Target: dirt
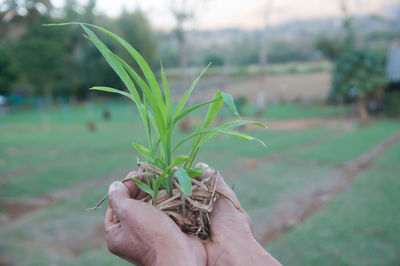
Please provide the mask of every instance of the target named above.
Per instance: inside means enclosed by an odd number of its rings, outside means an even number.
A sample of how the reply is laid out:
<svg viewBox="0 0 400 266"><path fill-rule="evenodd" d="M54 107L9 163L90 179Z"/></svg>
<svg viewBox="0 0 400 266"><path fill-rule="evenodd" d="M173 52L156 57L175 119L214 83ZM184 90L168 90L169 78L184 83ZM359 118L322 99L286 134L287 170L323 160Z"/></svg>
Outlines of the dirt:
<svg viewBox="0 0 400 266"><path fill-rule="evenodd" d="M100 247L105 241L105 234L103 222L93 226L91 230L83 234L80 234L79 237L69 238L67 240L58 243L58 249L67 251L70 255L77 256L83 253L88 250L92 249L96 247Z"/></svg>
<svg viewBox="0 0 400 266"><path fill-rule="evenodd" d="M122 176L128 171L119 171L94 179L82 182L75 186L70 188L62 189L58 189L39 197L29 197L7 198L0 199L0 207L5 208L5 214L0 215L0 227L6 225L9 221L14 221L23 217L23 216L38 210L54 205L76 193L79 193L103 183L106 184L110 183L115 180L115 176Z"/></svg>
<svg viewBox="0 0 400 266"><path fill-rule="evenodd" d="M353 179L357 177L362 172L369 168L376 158L385 151L396 143L400 138L400 131L386 139L367 152L343 166L339 168L322 181L304 191L282 201L276 204L269 215L266 220L260 222L255 225L255 233L258 241L264 246L272 241L301 222L314 212L318 210L334 198L339 193L349 186Z"/></svg>
<svg viewBox="0 0 400 266"><path fill-rule="evenodd" d="M217 90L222 90L227 92L234 96L245 96L251 103L255 102L258 93L262 91L266 97L266 102L300 101L325 100L328 94L331 82L331 75L326 72L316 72L316 73L290 74L272 74L266 75L264 83L260 78L256 76L244 79L242 78L231 78L226 85L222 80L207 78L201 80L193 94L197 101L210 99ZM180 97L182 92L176 92L176 96Z"/></svg>
<svg viewBox="0 0 400 266"><path fill-rule="evenodd" d="M249 169L253 169L271 163L275 162L279 160L285 156L289 154L301 151L305 149L311 148L321 144L329 140L333 135L328 135L323 137L322 137L303 144L297 145L291 148L278 152L272 154L261 158L248 158L241 164L237 167L231 170L224 172L224 176L232 178L238 176L245 174Z"/></svg>
<svg viewBox="0 0 400 266"><path fill-rule="evenodd" d="M262 121L263 124L267 125L268 130L286 130L297 131L306 129L311 128L327 128L337 130L350 130L354 128L357 120L349 118L322 118L318 119L303 119L297 120L275 121ZM252 127L252 130L260 128Z"/></svg>

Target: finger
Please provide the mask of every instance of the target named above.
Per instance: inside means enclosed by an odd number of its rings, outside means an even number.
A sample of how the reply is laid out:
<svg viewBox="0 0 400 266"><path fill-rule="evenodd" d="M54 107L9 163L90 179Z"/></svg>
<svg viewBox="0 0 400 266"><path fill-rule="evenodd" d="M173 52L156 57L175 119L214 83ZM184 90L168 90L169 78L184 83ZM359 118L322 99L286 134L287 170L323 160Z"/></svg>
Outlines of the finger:
<svg viewBox="0 0 400 266"><path fill-rule="evenodd" d="M105 216L104 227L105 225L105 230L107 231L114 225L113 220L114 213L112 209L109 207L106 212Z"/></svg>
<svg viewBox="0 0 400 266"><path fill-rule="evenodd" d="M140 190L137 186L135 181L130 178L131 177L132 177L139 173L143 173L144 172L144 168L141 167L137 172L135 171L130 172L126 177L126 178L123 182L127 187L130 193L131 198L136 199L140 199L147 195L147 194ZM134 178L146 183L147 183L147 181L146 177L142 176L141 176Z"/></svg>
<svg viewBox="0 0 400 266"><path fill-rule="evenodd" d="M236 195L233 191L226 183L224 179L220 174L218 171L217 176L217 182L216 191L223 195L227 199L232 201L232 200L237 202L240 206L240 204Z"/></svg>
<svg viewBox="0 0 400 266"><path fill-rule="evenodd" d="M217 175L217 185L216 190L221 192L225 195L232 199L237 201L237 199L236 195L232 190L226 183L223 177L218 172ZM200 180L210 177L214 172L214 171L211 167L206 164L202 162L201 162L196 165L196 167L201 168L203 168L204 171L203 171L202 175L199 176Z"/></svg>
<svg viewBox="0 0 400 266"><path fill-rule="evenodd" d="M109 202L110 206L113 210L119 217L125 206L126 200L130 199L130 193L127 187L121 182L117 181L115 182L114 182L110 185L108 194L109 196Z"/></svg>
<svg viewBox="0 0 400 266"><path fill-rule="evenodd" d="M200 180L207 178L212 175L213 171L214 172L212 168L206 164L202 162L201 162L197 164L196 163L196 168L203 168L203 172L200 176L196 177Z"/></svg>
<svg viewBox="0 0 400 266"><path fill-rule="evenodd" d="M140 190L137 186L135 181L131 179L126 179L121 182L127 187L129 191L130 197L135 199L140 191Z"/></svg>

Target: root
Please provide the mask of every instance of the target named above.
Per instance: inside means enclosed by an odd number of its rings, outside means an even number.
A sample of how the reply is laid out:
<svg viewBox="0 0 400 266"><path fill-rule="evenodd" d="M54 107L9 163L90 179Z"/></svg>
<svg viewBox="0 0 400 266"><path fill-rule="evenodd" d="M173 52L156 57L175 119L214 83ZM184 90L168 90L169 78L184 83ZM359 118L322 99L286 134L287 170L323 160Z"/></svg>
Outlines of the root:
<svg viewBox="0 0 400 266"><path fill-rule="evenodd" d="M203 240L209 239L210 233L210 221L209 214L212 210L215 202L219 196L218 192L216 191L217 183L217 172L214 172L211 176L200 181L192 178L192 195L188 196L183 193L181 188L175 178L172 179L173 190L170 197L165 189L161 189L158 193L155 207L159 209L169 216L178 226L185 233L189 235L193 235ZM151 197L148 196L140 200L152 205L153 203Z"/></svg>
<svg viewBox="0 0 400 266"><path fill-rule="evenodd" d="M192 194L189 196L185 195L175 177L172 177L172 192L170 196L165 189L160 189L157 195L156 203L155 205L150 195L146 196L140 200L156 207L170 217L184 233L195 236L203 240L210 238L210 214L217 199L222 196L231 201L235 208L242 212L240 204L231 198L222 191L217 191L218 172L214 171L209 177L201 180L191 179L192 185ZM157 167L148 163L138 162L138 166L146 170L144 173L139 173L132 177L149 176L160 176L163 171ZM96 210L107 199L108 193L96 206L87 210Z"/></svg>

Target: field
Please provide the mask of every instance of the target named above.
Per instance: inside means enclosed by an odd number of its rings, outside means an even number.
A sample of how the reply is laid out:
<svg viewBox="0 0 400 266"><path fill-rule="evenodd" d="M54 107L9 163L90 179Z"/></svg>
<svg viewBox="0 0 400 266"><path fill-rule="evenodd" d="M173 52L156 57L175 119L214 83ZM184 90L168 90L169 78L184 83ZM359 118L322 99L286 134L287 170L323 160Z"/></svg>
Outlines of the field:
<svg viewBox="0 0 400 266"><path fill-rule="evenodd" d="M343 115L352 111L346 108L288 103L269 105L264 117L254 118L271 124L271 129L251 132L267 144L267 150L255 143L222 136L204 146L197 161L203 161L220 170L229 184L234 186L235 191L254 222L258 240L285 265L398 265L400 258L398 195L399 179L398 172L400 124L396 121L381 119L362 127L356 119L344 119ZM46 111L20 111L0 118L0 265L124 265L123 261L113 256L105 249L103 227L104 208L97 211L84 211L103 197L112 181L122 179L126 173L136 167L136 154L130 143L145 141L135 108L123 102L108 103L75 106L68 108L56 108ZM105 106L111 111L111 120L104 120L101 115ZM95 131L88 131L87 119L94 120ZM255 108L245 107L246 116L252 116ZM385 146L381 143L396 134ZM311 205L314 200L322 202L317 206ZM371 151L381 144L377 153ZM309 123L310 120L325 122ZM337 180L344 181L338 186Z"/></svg>

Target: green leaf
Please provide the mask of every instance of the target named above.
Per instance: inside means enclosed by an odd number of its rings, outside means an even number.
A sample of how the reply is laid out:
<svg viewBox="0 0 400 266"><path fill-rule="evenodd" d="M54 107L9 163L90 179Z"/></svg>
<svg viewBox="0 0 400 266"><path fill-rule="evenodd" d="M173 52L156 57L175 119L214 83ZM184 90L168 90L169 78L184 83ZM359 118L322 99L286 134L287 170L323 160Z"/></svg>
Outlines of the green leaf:
<svg viewBox="0 0 400 266"><path fill-rule="evenodd" d="M162 94L160 88L154 75L149 66L145 60L139 52L135 49L127 42L120 37L113 33L101 27L91 24L84 24L86 25L97 29L103 32L115 40L126 49L131 56L132 56L139 66L143 73L148 83L152 89L155 96L160 104L160 106L163 110L165 108L164 103L162 98Z"/></svg>
<svg viewBox="0 0 400 266"><path fill-rule="evenodd" d="M129 77L129 76L119 62L112 57L112 53L103 42L99 40L97 36L89 29L85 26L81 25L85 32L87 33L88 37L100 52L106 60L107 62L121 79L132 95L139 108L141 104L141 102L140 97L136 90L134 85L132 81Z"/></svg>
<svg viewBox="0 0 400 266"><path fill-rule="evenodd" d="M236 120L225 123L219 127L221 128L232 129L240 126L250 124L260 126L266 128L264 127L266 126L261 123L245 120ZM199 146L203 145L206 141L210 140L210 139L218 134L217 132L213 133L210 133L202 139L200 143L199 142Z"/></svg>
<svg viewBox="0 0 400 266"><path fill-rule="evenodd" d="M91 24L75 22L70 22L68 23L50 24L46 24L46 26L55 26L76 25L80 25L85 31L88 35L89 39L93 42L100 51L110 65L118 75L130 91L134 93L131 89L135 85L131 84L127 84L126 76L126 72L118 62L115 58L110 58L113 53L107 48L87 26L97 29L101 31L109 36L115 40L127 50L128 52L134 59L141 69L147 81L151 88L155 98L156 98L160 108L163 109L165 108L160 88L154 75L149 66L142 56L127 42L120 37L113 33L101 27ZM166 121L165 112L160 112L160 113ZM139 95L135 96L136 101L140 99Z"/></svg>
<svg viewBox="0 0 400 266"><path fill-rule="evenodd" d="M210 105L203 123L203 128L205 128L209 127L212 122L218 113L218 112L223 104L224 101L221 92L217 92L214 96L214 98L212 99L217 100L210 104Z"/></svg>
<svg viewBox="0 0 400 266"><path fill-rule="evenodd" d="M216 101L220 99L221 98L217 98L210 101L204 102L186 109L182 111L178 114L176 114L173 120L174 125L176 123L188 114L197 109L203 106L211 103Z"/></svg>
<svg viewBox="0 0 400 266"><path fill-rule="evenodd" d="M249 135L236 131L225 128L205 128L207 129L203 129L197 130L192 134L179 142L175 146L173 150L173 152L181 145L192 138L203 134L210 133L217 133L235 136L236 137L248 140L255 140L262 144L265 148L265 143L262 141Z"/></svg>
<svg viewBox="0 0 400 266"><path fill-rule="evenodd" d="M134 142L132 142L132 144L136 150L149 160L154 161L155 161L156 157L151 151L142 145Z"/></svg>
<svg viewBox="0 0 400 266"><path fill-rule="evenodd" d="M107 92L119 94L125 96L129 98L133 101L135 102L135 100L132 95L124 91L108 87L98 86L94 86L96 87L89 88L89 90L95 90Z"/></svg>
<svg viewBox="0 0 400 266"><path fill-rule="evenodd" d="M180 168L175 172L178 182L182 188L182 192L186 195L190 196L192 193L192 186L191 181L189 176L184 168Z"/></svg>
<svg viewBox="0 0 400 266"><path fill-rule="evenodd" d="M131 177L132 180L136 182L136 184L138 187L138 188L147 193L153 197L153 191L150 186L135 178L133 178Z"/></svg>
<svg viewBox="0 0 400 266"><path fill-rule="evenodd" d="M203 175L204 169L202 168L190 168L186 167L183 169L185 169L190 178L194 178L200 176L202 173Z"/></svg>
<svg viewBox="0 0 400 266"><path fill-rule="evenodd" d="M230 112L236 117L240 119L240 116L238 112L235 104L233 99L231 95L223 92L221 92L222 96L227 107Z"/></svg>
<svg viewBox="0 0 400 266"><path fill-rule="evenodd" d="M165 177L162 181L162 185L166 190L168 195L170 192L170 184L168 179L166 178Z"/></svg>
<svg viewBox="0 0 400 266"><path fill-rule="evenodd" d="M94 33L89 29L82 24L80 24L81 26L87 34L90 40L97 48L114 71L120 78L131 93L132 97L131 99L135 102L137 106L142 119L145 124L146 117L145 113L144 108L139 95L131 79L118 60L117 60L111 55L113 54L102 41L100 41Z"/></svg>
<svg viewBox="0 0 400 266"><path fill-rule="evenodd" d="M171 122L173 114L172 107L172 101L169 88L167 82L162 64L161 65L161 74L164 90L164 96L166 105L166 109L167 123L168 125L170 121Z"/></svg>
<svg viewBox="0 0 400 266"><path fill-rule="evenodd" d="M147 98L154 113L155 119L157 123L153 123L154 127L159 129L158 133L162 134L163 138L166 138L166 134L165 133L167 129L166 128L165 115L163 111L160 106L160 103L154 97L152 92L148 86L144 81L126 62L116 55L112 54L111 56L123 66L126 71L131 75L142 91L144 96Z"/></svg>
<svg viewBox="0 0 400 266"><path fill-rule="evenodd" d="M184 155L180 155L176 157L171 160L171 163L169 167L168 168L170 169L175 166L177 166L185 162L189 157L190 156Z"/></svg>
<svg viewBox="0 0 400 266"><path fill-rule="evenodd" d="M232 121L225 123L219 127L231 129L241 126L249 124L256 125L265 128L265 125L261 123L257 122L255 122L247 120L236 120Z"/></svg>
<svg viewBox="0 0 400 266"><path fill-rule="evenodd" d="M193 90L196 85L201 77L209 67L211 64L211 63L206 67L205 67L199 75L193 82L188 90L187 90L182 98L178 104L178 105L175 112L178 113L182 110Z"/></svg>

